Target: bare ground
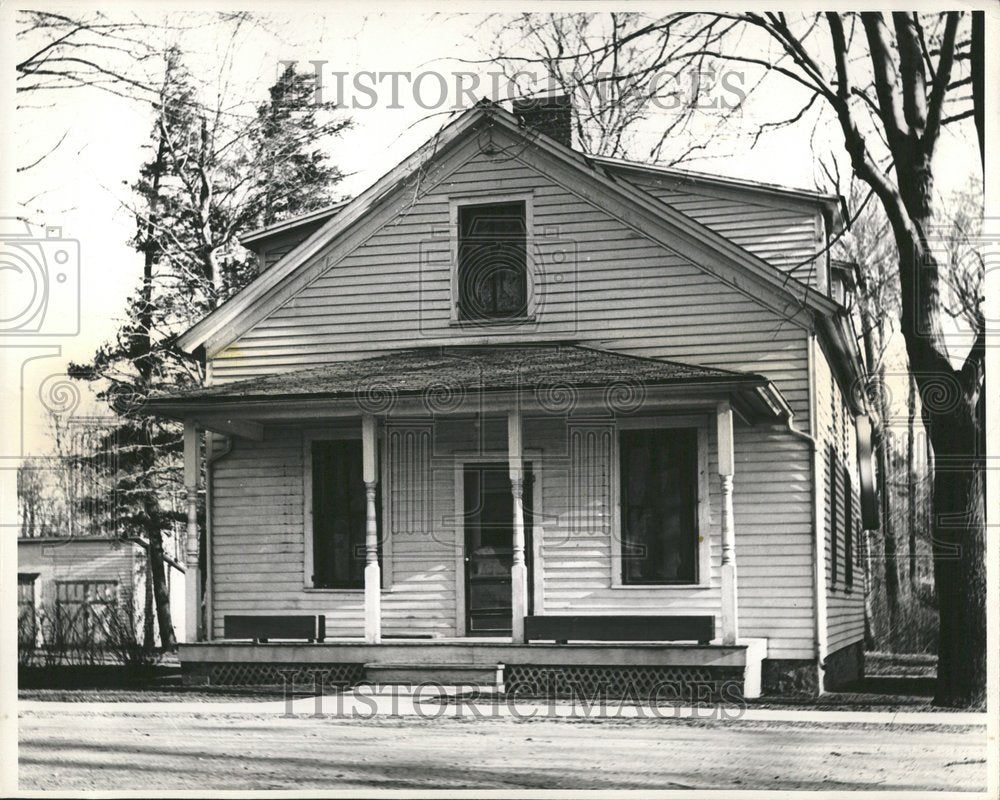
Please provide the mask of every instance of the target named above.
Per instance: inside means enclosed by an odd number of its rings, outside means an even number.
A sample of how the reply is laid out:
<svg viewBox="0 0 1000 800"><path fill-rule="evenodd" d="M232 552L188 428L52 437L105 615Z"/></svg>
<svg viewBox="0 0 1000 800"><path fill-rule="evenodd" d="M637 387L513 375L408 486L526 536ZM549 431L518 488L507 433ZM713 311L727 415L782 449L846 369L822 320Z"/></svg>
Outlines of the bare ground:
<svg viewBox="0 0 1000 800"><path fill-rule="evenodd" d="M833 724L693 720L403 719L284 718L274 713L204 713L193 704L190 713L102 711L30 710L20 717L20 784L22 789L78 790L151 789L431 789L440 788L515 789L780 789L985 790L986 748L984 727Z"/></svg>

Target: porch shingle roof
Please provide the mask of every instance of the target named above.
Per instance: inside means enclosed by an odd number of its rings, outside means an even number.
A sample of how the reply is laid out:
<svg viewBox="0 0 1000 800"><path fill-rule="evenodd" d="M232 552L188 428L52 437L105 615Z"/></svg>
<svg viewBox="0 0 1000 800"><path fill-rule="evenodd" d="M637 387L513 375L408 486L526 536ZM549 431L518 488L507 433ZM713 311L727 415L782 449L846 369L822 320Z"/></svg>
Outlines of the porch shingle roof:
<svg viewBox="0 0 1000 800"><path fill-rule="evenodd" d="M404 395L432 392L507 391L521 389L541 390L569 386L576 388L649 385L716 384L738 390L767 389L770 397L784 407L784 401L763 375L611 352L578 345L548 344L410 348L359 360L332 362L317 367L153 396L148 403L153 411L163 411L192 402L318 397L347 398L387 392Z"/></svg>

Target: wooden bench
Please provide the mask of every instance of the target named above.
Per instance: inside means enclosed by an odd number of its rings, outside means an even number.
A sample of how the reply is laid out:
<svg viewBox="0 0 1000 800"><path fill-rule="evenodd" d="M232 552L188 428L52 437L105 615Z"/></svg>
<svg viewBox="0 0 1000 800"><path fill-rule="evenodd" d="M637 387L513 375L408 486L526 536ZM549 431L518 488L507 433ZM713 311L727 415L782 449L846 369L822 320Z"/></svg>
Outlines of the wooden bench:
<svg viewBox="0 0 1000 800"><path fill-rule="evenodd" d="M260 642L266 642L270 639L302 639L312 642L323 642L325 638L325 615L224 615L224 639L250 639Z"/></svg>
<svg viewBox="0 0 1000 800"><path fill-rule="evenodd" d="M553 640L563 645L570 640L605 641L696 641L703 644L709 643L715 636L715 616L633 616L535 615L525 617L524 626L526 641L539 640Z"/></svg>

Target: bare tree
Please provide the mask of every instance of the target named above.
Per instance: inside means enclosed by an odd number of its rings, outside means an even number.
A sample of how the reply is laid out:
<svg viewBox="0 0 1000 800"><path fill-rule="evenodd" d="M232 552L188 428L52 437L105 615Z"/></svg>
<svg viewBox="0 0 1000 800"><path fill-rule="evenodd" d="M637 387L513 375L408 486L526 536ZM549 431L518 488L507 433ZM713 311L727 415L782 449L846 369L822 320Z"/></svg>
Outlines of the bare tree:
<svg viewBox="0 0 1000 800"><path fill-rule="evenodd" d="M933 513L932 524L935 578L941 619L935 703L960 707L984 702L986 666L984 467L984 321L976 314L973 343L957 368L952 365L943 323L943 266L936 252L934 157L943 128L970 120L981 125L983 46L981 13L835 13L794 15L766 13L677 14L644 20L626 35L575 40L550 54L535 49L529 56L567 64L614 52L624 61L627 47L641 48L640 40L653 41L666 31L677 44L660 65L669 72L704 70L707 62L756 69L784 82L770 96L784 102L787 114L760 125L760 131L799 124L811 113L814 128L822 120L837 125L853 175L869 188L884 212L896 247L900 299L898 323L921 400L922 419L934 452ZM506 56L517 58L516 46Z"/></svg>
<svg viewBox="0 0 1000 800"><path fill-rule="evenodd" d="M857 305L866 369L869 378L868 399L875 417L875 445L877 488L880 500L883 546L884 582L890 629L894 630L899 623L900 590L896 520L892 506L894 483L892 475L894 441L892 427L894 412L890 406L891 390L887 378L887 353L894 327L893 320L898 317L900 295L898 277L894 267L898 259L887 221L878 204L869 202L872 195L856 180L846 193L848 206L856 210L849 233L836 243L833 252L858 270ZM867 572L872 566L870 561L865 568Z"/></svg>
<svg viewBox="0 0 1000 800"><path fill-rule="evenodd" d="M22 51L16 65L16 91L20 93L93 87L128 97L139 95L150 99L155 95L156 87L138 67L157 54L147 35L153 24L135 17L126 20L114 19L99 11L77 16L42 10L24 10L19 12L17 39Z"/></svg>

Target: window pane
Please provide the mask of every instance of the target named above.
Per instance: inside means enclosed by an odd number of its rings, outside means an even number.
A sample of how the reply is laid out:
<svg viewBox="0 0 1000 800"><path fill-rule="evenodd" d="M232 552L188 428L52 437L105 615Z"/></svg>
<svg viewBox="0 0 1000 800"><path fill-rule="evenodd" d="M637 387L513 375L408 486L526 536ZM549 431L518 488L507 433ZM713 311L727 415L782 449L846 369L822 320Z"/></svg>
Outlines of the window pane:
<svg viewBox="0 0 1000 800"><path fill-rule="evenodd" d="M61 581L56 583L56 606L57 621L67 641L79 643L86 642L103 643L108 629L108 617L117 599L118 581Z"/></svg>
<svg viewBox="0 0 1000 800"><path fill-rule="evenodd" d="M620 437L620 462L622 561L624 583L697 583L697 558L698 536L696 516L697 490L697 432L693 429L624 430Z"/></svg>
<svg viewBox="0 0 1000 800"><path fill-rule="evenodd" d="M459 209L459 305L464 319L497 319L523 317L527 312L525 203L521 202L468 206Z"/></svg>
<svg viewBox="0 0 1000 800"><path fill-rule="evenodd" d="M360 438L312 442L313 481L313 582L315 587L364 587L366 519L366 496L363 475L363 452ZM380 497L376 495L376 513L380 528Z"/></svg>

